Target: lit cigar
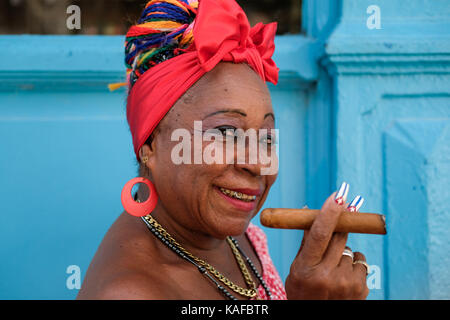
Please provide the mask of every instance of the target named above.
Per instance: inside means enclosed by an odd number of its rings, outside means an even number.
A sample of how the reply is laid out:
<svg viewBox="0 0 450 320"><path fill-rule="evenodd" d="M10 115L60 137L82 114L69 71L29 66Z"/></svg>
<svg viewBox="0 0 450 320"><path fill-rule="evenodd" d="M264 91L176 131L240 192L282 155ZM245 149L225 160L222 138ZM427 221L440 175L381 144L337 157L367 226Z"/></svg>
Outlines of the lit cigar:
<svg viewBox="0 0 450 320"><path fill-rule="evenodd" d="M263 209L260 215L261 224L267 227L275 228L309 230L320 210L306 209L293 209L273 208ZM386 234L385 216L383 215L373 213L351 212L345 211L341 214L334 232L353 233L376 234Z"/></svg>

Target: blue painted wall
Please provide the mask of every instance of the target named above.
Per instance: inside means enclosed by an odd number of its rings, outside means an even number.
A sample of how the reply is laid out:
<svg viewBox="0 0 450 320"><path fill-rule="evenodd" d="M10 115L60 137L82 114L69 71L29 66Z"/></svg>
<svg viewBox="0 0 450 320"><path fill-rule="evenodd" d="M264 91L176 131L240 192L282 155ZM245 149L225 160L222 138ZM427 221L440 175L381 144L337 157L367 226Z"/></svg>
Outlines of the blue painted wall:
<svg viewBox="0 0 450 320"><path fill-rule="evenodd" d="M275 59L281 69L279 86L270 86L280 134L280 175L266 203L266 207L319 207L326 197L344 180L351 184L351 197L358 192L366 198L365 211L386 213L388 221L388 236L351 235L350 247L363 252L374 269L368 280L371 299L450 298L449 248L450 154L449 120L450 116L450 1L409 1L407 7L394 1L332 0L303 1L303 35L277 37ZM66 268L71 265L79 265L83 276L105 232L122 210L119 197L122 186L137 173L130 136L125 119L125 91L110 93L106 85L123 79L123 37L0 36L0 178L0 199L2 206L0 226L0 299L73 299L77 292L66 287ZM301 231L266 230L273 259L284 279L301 240ZM381 12L381 29L367 29L367 6L377 4Z"/></svg>
<svg viewBox="0 0 450 320"><path fill-rule="evenodd" d="M371 1L359 0L355 1L342 1L340 21L327 40L326 50L321 62L332 78L334 90L332 106L334 119L333 160L333 175L336 182L344 179L352 185L366 198L365 210L384 213L387 217L388 235L384 237L355 235L350 239L350 245L365 252L370 263L378 266L382 276L381 289L370 292L372 298L399 299L450 299L450 270L448 266L450 259L450 238L448 232L450 225L450 170L449 135L450 115L450 1ZM370 5L378 5L381 20L380 29L367 28L367 20L374 13L364 14Z"/></svg>

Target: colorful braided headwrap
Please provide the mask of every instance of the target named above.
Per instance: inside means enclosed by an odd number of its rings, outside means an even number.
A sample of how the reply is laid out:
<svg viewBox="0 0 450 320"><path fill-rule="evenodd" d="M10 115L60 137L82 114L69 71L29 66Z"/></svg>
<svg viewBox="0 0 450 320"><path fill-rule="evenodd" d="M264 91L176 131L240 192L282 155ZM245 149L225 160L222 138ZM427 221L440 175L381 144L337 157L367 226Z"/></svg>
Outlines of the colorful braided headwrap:
<svg viewBox="0 0 450 320"><path fill-rule="evenodd" d="M131 27L127 35L126 50L126 62L128 67L129 91L127 110L127 117L131 132L136 155L139 161L139 150L159 123L180 97L206 73L211 70L220 62L246 63L264 80L277 84L279 70L272 59L276 29L276 23L265 25L261 23L251 28L244 12L234 0L202 0L198 1L182 0L153 0L147 4L138 25Z"/></svg>

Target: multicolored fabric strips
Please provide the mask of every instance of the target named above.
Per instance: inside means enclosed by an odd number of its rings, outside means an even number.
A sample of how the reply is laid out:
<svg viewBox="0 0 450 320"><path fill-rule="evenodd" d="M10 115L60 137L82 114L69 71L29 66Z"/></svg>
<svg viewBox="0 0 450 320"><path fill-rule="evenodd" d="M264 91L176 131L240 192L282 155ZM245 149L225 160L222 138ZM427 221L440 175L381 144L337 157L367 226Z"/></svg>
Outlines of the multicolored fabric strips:
<svg viewBox="0 0 450 320"><path fill-rule="evenodd" d="M127 104L127 118L132 136L136 156L139 161L139 150L159 123L180 97L206 73L210 71L220 62L247 63L263 80L277 84L279 70L272 58L275 48L274 41L277 25L273 23L265 25L261 23L251 27L243 10L234 0L200 0L199 2L186 0L155 0L149 2L145 8L139 24L131 28L127 35L126 48L126 60L129 71L129 92Z"/></svg>
<svg viewBox="0 0 450 320"><path fill-rule="evenodd" d="M125 50L128 82L131 88L139 77L152 67L162 62L172 58L182 53L184 49L188 48L193 42L193 30L194 20L197 14L198 0L153 0L148 2L143 11L137 25L131 27L126 36Z"/></svg>

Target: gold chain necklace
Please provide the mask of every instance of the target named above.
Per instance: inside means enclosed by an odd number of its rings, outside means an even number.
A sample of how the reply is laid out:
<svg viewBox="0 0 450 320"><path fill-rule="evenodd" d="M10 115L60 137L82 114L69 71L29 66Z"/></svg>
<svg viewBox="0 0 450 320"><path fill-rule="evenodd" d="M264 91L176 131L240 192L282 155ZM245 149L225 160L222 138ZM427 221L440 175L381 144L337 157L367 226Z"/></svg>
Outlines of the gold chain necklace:
<svg viewBox="0 0 450 320"><path fill-rule="evenodd" d="M151 225L170 243L178 248L182 252L187 256L197 262L207 270L219 280L229 288L240 295L252 298L256 297L257 295L256 285L250 273L247 268L243 259L237 248L234 244L230 237L227 237L227 241L234 255L246 282L249 288L244 288L237 285L223 275L211 265L205 261L195 256L189 252L184 248L150 215L142 217Z"/></svg>

